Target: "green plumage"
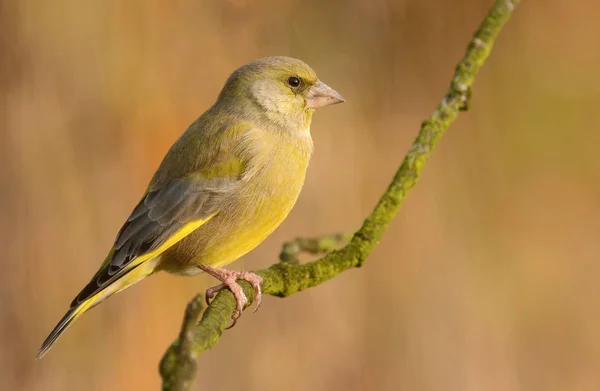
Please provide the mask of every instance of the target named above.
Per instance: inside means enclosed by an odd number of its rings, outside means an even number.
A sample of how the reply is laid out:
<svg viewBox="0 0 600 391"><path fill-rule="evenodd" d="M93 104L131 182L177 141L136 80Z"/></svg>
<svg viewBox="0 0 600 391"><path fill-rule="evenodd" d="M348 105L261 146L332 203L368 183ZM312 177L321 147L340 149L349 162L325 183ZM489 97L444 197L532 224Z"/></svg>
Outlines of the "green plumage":
<svg viewBox="0 0 600 391"><path fill-rule="evenodd" d="M151 181L147 191L121 229L107 258L89 283L74 300L69 311L41 347L40 356L45 353L73 320L108 297L159 270L188 275L199 274L198 265L223 266L242 256L262 242L286 217L296 201L302 187L313 146L310 134L310 123L314 109L342 101L337 93L318 80L313 70L299 60L283 57L272 57L255 61L236 70L227 81L215 104L197 119L171 147Z"/></svg>

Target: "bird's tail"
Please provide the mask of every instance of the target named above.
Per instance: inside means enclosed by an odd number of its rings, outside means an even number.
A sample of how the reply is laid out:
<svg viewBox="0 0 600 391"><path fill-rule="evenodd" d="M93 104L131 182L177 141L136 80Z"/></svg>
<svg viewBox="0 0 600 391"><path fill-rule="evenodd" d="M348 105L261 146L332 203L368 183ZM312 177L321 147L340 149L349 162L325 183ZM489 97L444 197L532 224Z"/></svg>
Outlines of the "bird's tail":
<svg viewBox="0 0 600 391"><path fill-rule="evenodd" d="M92 303L95 298L94 296L86 301L81 303L78 305L70 308L50 334L46 339L42 345L37 355L36 359L42 358L51 348L62 333L70 326L72 322L80 316L92 306Z"/></svg>
<svg viewBox="0 0 600 391"><path fill-rule="evenodd" d="M119 292L134 284L149 275L153 273L156 262L151 262L155 260L150 260L134 268L100 291L86 300L71 307L45 340L37 355L36 359L42 358L52 347L65 330L78 318L84 313L114 294Z"/></svg>

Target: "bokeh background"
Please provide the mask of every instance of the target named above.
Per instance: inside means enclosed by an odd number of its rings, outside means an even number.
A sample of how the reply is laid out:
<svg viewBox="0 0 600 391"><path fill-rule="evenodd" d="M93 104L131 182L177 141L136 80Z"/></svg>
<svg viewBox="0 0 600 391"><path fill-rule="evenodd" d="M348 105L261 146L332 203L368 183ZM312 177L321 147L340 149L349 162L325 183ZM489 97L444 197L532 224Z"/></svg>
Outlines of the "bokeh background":
<svg viewBox="0 0 600 391"><path fill-rule="evenodd" d="M160 387L157 365L164 351L177 334L187 300L214 282L208 277L186 278L159 274L114 297L81 318L42 361L33 361L40 344L102 261L113 240L169 146L188 125L213 102L228 74L243 63L268 55L291 55L309 62L323 80L346 96L347 103L318 112L312 126L316 148L303 193L290 217L263 245L233 265L237 268L265 268L275 261L282 242L296 236L311 236L357 228L376 203L420 127L446 91L454 67L493 0L370 0L147 1L1 0L0 5L0 230L2 249L0 289L0 390L154 390ZM212 350L200 356L196 390L600 390L600 162L600 98L599 1L528 0L521 3L476 82L471 110L451 126L382 242L363 269L349 271L330 282L286 299L266 298L260 312L246 315Z"/></svg>

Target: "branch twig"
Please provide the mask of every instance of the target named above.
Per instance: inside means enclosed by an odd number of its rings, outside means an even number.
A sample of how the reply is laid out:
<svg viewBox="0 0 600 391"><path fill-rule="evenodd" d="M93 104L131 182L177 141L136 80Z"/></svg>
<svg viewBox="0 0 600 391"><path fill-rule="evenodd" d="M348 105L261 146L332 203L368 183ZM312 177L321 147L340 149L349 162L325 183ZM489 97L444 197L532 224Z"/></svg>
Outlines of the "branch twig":
<svg viewBox="0 0 600 391"><path fill-rule="evenodd" d="M422 170L432 151L444 133L456 118L459 112L467 109L475 77L490 53L497 36L520 0L497 0L471 41L464 57L457 66L448 91L431 116L423 122L420 131L387 189L371 214L345 247L331 252L320 259L304 264L297 264L297 249L311 248L305 243L297 242L287 249L284 248L282 258L288 262L280 262L257 272L263 279L263 293L281 297L285 297L329 280L348 269L362 266L366 258L377 244L404 200L408 191L416 185ZM161 362L160 371L163 381L163 390L183 390L187 388L173 388L182 383L189 388L194 373L179 368L185 365L180 357L193 357L210 348L218 342L236 306L233 295L228 290L222 290L210 304L197 325L193 343L180 343L181 338L173 343L166 352ZM254 291L246 281L239 281L251 305L254 298ZM314 247L318 250L331 247L317 245ZM182 328L186 328L187 320ZM179 377L186 380L179 381Z"/></svg>
<svg viewBox="0 0 600 391"><path fill-rule="evenodd" d="M324 254L334 250L338 246L351 240L353 233L339 233L337 234L325 235L320 237L310 238L297 238L291 241L284 243L279 257L281 261L293 264L299 264L299 255L303 252L315 255Z"/></svg>

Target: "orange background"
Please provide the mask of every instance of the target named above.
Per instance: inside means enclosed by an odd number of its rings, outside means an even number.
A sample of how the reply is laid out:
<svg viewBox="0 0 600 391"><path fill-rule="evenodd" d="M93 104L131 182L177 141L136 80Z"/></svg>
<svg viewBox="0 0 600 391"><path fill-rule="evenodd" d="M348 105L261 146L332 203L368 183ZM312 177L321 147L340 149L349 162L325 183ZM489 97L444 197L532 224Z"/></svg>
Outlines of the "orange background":
<svg viewBox="0 0 600 391"><path fill-rule="evenodd" d="M3 251L0 288L0 390L159 390L158 361L178 331L187 300L215 281L207 277L187 278L159 274L111 299L81 318L42 361L33 361L40 344L103 259L117 233L171 143L215 98L228 74L243 63L268 55L291 55L307 61L326 82L345 96L347 103L318 112L311 128L316 147L303 194L289 218L263 245L233 265L237 268L265 268L275 261L282 242L296 236L311 236L356 228L370 212L414 138L419 127L445 93L454 68L493 0L381 0L133 1L0 1L0 231ZM600 164L597 157L600 140L600 51L598 47L600 3L596 1L523 0L476 82L471 108L449 129L382 242L363 269L350 271L323 285L283 300L267 296L258 314L246 314L212 351L200 356L195 390L591 390L600 388L600 240Z"/></svg>

